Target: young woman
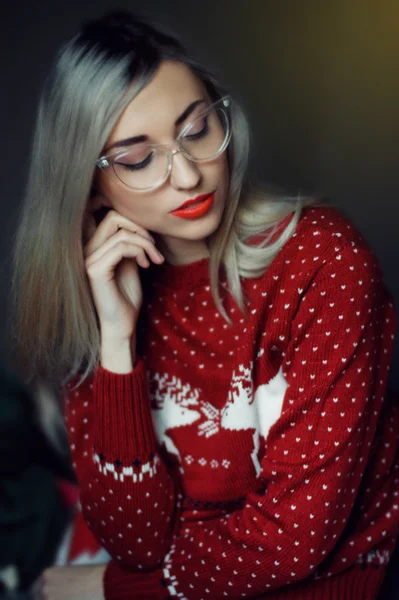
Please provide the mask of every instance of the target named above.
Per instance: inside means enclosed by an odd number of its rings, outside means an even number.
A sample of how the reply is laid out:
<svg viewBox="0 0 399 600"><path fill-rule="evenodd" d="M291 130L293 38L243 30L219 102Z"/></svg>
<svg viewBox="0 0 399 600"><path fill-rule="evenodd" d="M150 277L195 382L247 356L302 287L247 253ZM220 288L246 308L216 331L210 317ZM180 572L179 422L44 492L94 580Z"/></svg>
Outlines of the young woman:
<svg viewBox="0 0 399 600"><path fill-rule="evenodd" d="M338 211L313 199L289 198L250 184L247 168L249 141L247 122L237 103L203 66L188 56L176 38L127 13L114 13L89 23L62 50L43 92L38 114L27 193L15 249L15 342L26 377L62 389L73 461L80 485L82 509L90 529L112 558L103 575L105 599L157 598L258 598L371 599L377 596L398 532L398 411L385 397L396 319L376 258L355 228Z"/></svg>

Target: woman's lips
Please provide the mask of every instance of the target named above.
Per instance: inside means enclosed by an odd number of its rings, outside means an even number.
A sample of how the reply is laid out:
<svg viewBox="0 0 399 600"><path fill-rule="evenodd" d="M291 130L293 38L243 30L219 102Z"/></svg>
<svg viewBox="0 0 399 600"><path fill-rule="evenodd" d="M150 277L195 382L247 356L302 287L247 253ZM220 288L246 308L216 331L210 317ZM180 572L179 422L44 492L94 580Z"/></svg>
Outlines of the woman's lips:
<svg viewBox="0 0 399 600"><path fill-rule="evenodd" d="M216 191L214 189L214 192L198 195L198 196L192 199L190 199L186 201L180 206L175 210L178 210L184 209L186 208L193 205L206 199Z"/></svg>
<svg viewBox="0 0 399 600"><path fill-rule="evenodd" d="M187 219L191 219L198 218L202 216L208 212L211 208L213 204L215 197L215 192L211 193L213 194L208 195L202 200L196 201L195 203L191 203L185 208L180 208L176 210L171 212L172 215Z"/></svg>

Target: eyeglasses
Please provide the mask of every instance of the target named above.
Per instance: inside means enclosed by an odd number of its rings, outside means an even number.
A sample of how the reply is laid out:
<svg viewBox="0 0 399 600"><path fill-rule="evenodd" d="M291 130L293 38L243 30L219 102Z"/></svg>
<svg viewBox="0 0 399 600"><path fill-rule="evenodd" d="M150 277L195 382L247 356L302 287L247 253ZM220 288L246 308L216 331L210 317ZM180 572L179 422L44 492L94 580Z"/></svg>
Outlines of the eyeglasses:
<svg viewBox="0 0 399 600"><path fill-rule="evenodd" d="M119 149L111 154L100 157L96 162L96 166L103 170L108 176L116 178L131 189L143 191L155 189L164 183L171 173L172 168L173 156L180 152L189 160L195 162L209 162L218 157L227 147L231 138L231 110L232 100L230 96L225 96L207 107L188 124L183 129L175 140L177 147L173 148L170 144L151 144L141 143Z"/></svg>

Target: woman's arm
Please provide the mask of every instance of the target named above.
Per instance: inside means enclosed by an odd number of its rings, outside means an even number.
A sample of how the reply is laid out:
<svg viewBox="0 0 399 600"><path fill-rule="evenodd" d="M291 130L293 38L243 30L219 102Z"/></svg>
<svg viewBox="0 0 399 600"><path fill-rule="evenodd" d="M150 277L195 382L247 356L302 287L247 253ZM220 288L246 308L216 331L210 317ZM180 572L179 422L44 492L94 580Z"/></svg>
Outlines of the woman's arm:
<svg viewBox="0 0 399 600"><path fill-rule="evenodd" d="M118 561L126 567L137 569L151 569L161 564L163 558L168 552L172 536L178 493L164 463L160 458L152 420L147 380L144 363L140 358L131 373L121 374L112 373L100 365L97 369L92 380L88 380L75 391L68 390L66 396L65 411L73 461L79 483L82 511L87 522L100 544Z"/></svg>

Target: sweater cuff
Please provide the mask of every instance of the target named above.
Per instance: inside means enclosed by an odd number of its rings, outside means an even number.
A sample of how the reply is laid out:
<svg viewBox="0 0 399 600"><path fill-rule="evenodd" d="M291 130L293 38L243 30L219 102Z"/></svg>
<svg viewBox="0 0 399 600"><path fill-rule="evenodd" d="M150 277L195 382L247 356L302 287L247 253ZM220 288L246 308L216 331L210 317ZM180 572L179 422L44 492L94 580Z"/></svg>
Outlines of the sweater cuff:
<svg viewBox="0 0 399 600"><path fill-rule="evenodd" d="M95 449L98 454L102 453L111 460L130 461L135 458L146 458L157 450L157 444L152 417L147 378L144 361L139 357L134 368L129 374L119 374L111 372L99 365L94 373L93 382L93 391L96 421L94 433L94 441Z"/></svg>
<svg viewBox="0 0 399 600"><path fill-rule="evenodd" d="M170 598L163 576L163 572L161 568L155 570L150 572L131 572L123 570L116 562L111 561L105 570L103 580L105 600L131 600L133 597L141 600L169 600Z"/></svg>

